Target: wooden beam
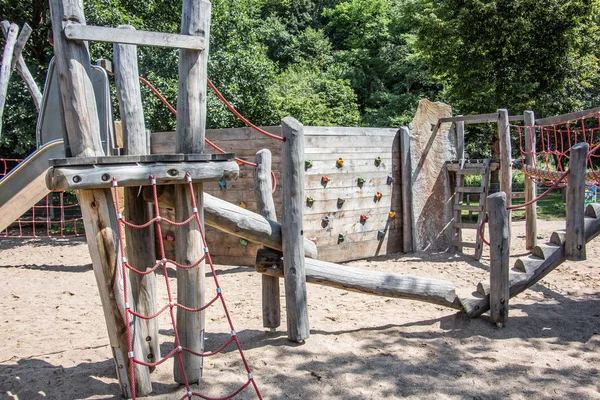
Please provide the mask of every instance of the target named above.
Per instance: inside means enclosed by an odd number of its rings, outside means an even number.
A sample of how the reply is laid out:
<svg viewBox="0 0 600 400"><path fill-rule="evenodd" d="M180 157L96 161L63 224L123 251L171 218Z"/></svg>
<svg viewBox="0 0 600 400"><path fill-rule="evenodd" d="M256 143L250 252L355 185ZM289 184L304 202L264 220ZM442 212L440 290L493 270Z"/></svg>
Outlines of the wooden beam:
<svg viewBox="0 0 600 400"><path fill-rule="evenodd" d="M500 327L505 326L508 319L509 295L509 260L508 221L508 212L506 208L506 194L502 192L498 192L487 197L487 207L489 218L490 246L490 294L491 322Z"/></svg>
<svg viewBox="0 0 600 400"><path fill-rule="evenodd" d="M303 126L296 120L290 117L282 119L282 130L285 141L283 145L282 159L282 176L286 176L282 186L282 210L281 215L282 225L282 242L284 261L284 277L286 300L288 339L295 342L302 342L310 336L307 300L304 255L304 247L303 212L305 200L304 195L304 141Z"/></svg>
<svg viewBox="0 0 600 400"><path fill-rule="evenodd" d="M131 45L115 44L113 48L114 56L114 68L115 82L124 139L124 153L130 155L140 155L147 154L147 141L140 89L136 46ZM156 261L154 239L154 226L151 225L145 229L135 229L125 226L125 233L127 241L126 255L130 265L142 273L153 267ZM130 271L129 276L131 281L133 302L136 311L142 315L149 316L156 313L158 301L156 293L156 276L154 272L144 275ZM139 187L126 187L124 191L124 214L127 221L140 226L153 218L152 213L143 197L139 192ZM160 358L160 347L158 322L157 318L147 319L136 318L135 322L141 332L144 361L153 362ZM118 28L130 31L134 28L126 25Z"/></svg>
<svg viewBox="0 0 600 400"><path fill-rule="evenodd" d="M567 184L566 223L566 232L565 255L568 260L578 261L586 259L586 243L584 235L585 185L585 179L587 163L587 158L589 150L589 144L582 142L571 147L569 163L569 174Z"/></svg>
<svg viewBox="0 0 600 400"><path fill-rule="evenodd" d="M413 232L412 183L411 158L410 151L410 130L406 127L400 127L400 156L402 188L402 226L403 252L410 253L414 251Z"/></svg>
<svg viewBox="0 0 600 400"><path fill-rule="evenodd" d="M124 298L123 275L118 236L118 223L110 188L97 190L82 190L77 193L86 231L86 236L106 321L109 337L121 390L124 396L132 396L132 383L128 377L128 366L133 364L136 395L143 396L149 394L152 390L148 367L140 365L129 360ZM99 124L94 93L90 78L90 66L88 50L84 43L68 42L63 34L63 21L68 20L82 24L86 24L81 1L77 0L50 0L50 10L58 75L58 82L68 141L74 157L97 156L104 155L100 139ZM134 356L138 358L142 357L140 332L133 331L135 347L133 348Z"/></svg>
<svg viewBox="0 0 600 400"><path fill-rule="evenodd" d="M510 133L510 126L508 116L508 111L505 109L501 109L497 111L499 116L498 121L499 147L500 147L500 190L506 194L507 206L510 207L512 203L512 149ZM512 212L508 211L508 239L509 247L510 249L511 235Z"/></svg>
<svg viewBox="0 0 600 400"><path fill-rule="evenodd" d="M534 167L534 156L536 147L535 122L535 115L533 111L524 111L525 133L525 164ZM536 246L537 242L537 204L534 203L527 206L525 210L526 224L526 249L530 250ZM527 203L531 201L536 197L537 189L537 185L533 180L526 176L524 189L525 195L525 202ZM515 197L513 192L513 194L513 200Z"/></svg>
<svg viewBox="0 0 600 400"><path fill-rule="evenodd" d="M14 48L16 44L19 29L17 25L13 23L9 27L4 48L2 60L2 65L0 68L0 134L1 136L3 121L3 114L5 106L9 82L12 69L11 67L13 56Z"/></svg>
<svg viewBox="0 0 600 400"><path fill-rule="evenodd" d="M18 36L13 52L13 57L11 63L11 71L14 70L19 59L22 58L22 52L26 43L30 36L32 32L31 27L26 23L25 23Z"/></svg>
<svg viewBox="0 0 600 400"><path fill-rule="evenodd" d="M257 204L258 213L271 221L277 221L272 192L271 165L271 152L267 149L263 149L256 153L255 161L257 165L254 171L254 191ZM265 275L262 275L262 309L263 327L269 328L273 332L281 325L280 292L279 278Z"/></svg>
<svg viewBox="0 0 600 400"><path fill-rule="evenodd" d="M564 123L578 119L600 112L600 107L596 107L591 109L555 116L539 119L536 122L538 126L558 124Z"/></svg>
<svg viewBox="0 0 600 400"><path fill-rule="evenodd" d="M360 269L307 258L305 261L307 282L355 292L402 299L415 300L436 304L456 309L462 309L456 295L454 284L448 281L374 271ZM260 249L257 255L256 270L260 273L271 276L284 277L283 263L280 254L271 250Z"/></svg>
<svg viewBox="0 0 600 400"><path fill-rule="evenodd" d="M188 34L178 34L144 31L124 31L118 28L104 27L67 23L64 30L66 38L72 41L90 41L128 44L140 46L149 46L173 48L186 49L199 51L207 48L205 38Z"/></svg>
<svg viewBox="0 0 600 400"><path fill-rule="evenodd" d="M18 71L25 83L32 98L37 111L39 112L40 110L42 99L42 94L26 64L21 53L17 59L16 67ZM7 37L10 25L9 21L0 21L0 27L5 37Z"/></svg>
<svg viewBox="0 0 600 400"><path fill-rule="evenodd" d="M464 129L465 124L464 121L457 121L455 124L456 128L457 148L457 158L458 160L462 160L465 158L465 154ZM461 116L458 117L462 117L462 114Z"/></svg>
<svg viewBox="0 0 600 400"><path fill-rule="evenodd" d="M205 134L208 46L210 34L211 4L208 0L184 0L182 6L181 34L201 40L206 44L205 52L198 49L181 49L179 60L179 82L178 89L176 146L177 153L203 153ZM198 308L204 306L205 284L204 261L198 267L191 269L177 269L177 301L187 307ZM177 327L182 346L197 352L204 352L205 312L191 313L178 307L177 314ZM194 224L189 224L177 228L176 261L184 265L196 262L204 255L204 249L200 235L199 227ZM199 183L194 185L190 194L185 185L175 185L175 210L177 220L186 220L194 211L190 195L196 198L197 210L203 222L204 217L203 206L203 184ZM182 363L174 362L174 378L176 382L183 383L187 380L191 383L199 383L202 376L203 359L185 351L182 355Z"/></svg>
<svg viewBox="0 0 600 400"><path fill-rule="evenodd" d="M483 114L463 116L451 117L446 117L438 119L438 125L442 123L452 123L461 121L467 124L492 123L498 122L498 113L491 113L489 114Z"/></svg>

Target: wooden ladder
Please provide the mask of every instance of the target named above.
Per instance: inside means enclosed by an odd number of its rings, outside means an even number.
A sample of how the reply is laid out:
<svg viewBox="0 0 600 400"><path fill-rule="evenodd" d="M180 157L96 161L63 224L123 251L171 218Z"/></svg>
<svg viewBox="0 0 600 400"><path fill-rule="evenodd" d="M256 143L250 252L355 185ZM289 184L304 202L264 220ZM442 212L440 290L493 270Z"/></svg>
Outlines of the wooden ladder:
<svg viewBox="0 0 600 400"><path fill-rule="evenodd" d="M483 249L483 240L477 231L476 236L475 243L462 241L462 229L469 229L478 230L485 217L486 201L489 185L491 159L486 159L481 162L460 161L456 170L456 190L454 198L454 216L452 226L452 250L462 252L464 247L475 249L474 257L477 261L481 258ZM477 187L472 187L464 186L465 175L481 175L481 186ZM466 223L462 222L462 211L477 212L478 216L477 223ZM464 203L465 194L479 194L479 205L473 206L470 202Z"/></svg>

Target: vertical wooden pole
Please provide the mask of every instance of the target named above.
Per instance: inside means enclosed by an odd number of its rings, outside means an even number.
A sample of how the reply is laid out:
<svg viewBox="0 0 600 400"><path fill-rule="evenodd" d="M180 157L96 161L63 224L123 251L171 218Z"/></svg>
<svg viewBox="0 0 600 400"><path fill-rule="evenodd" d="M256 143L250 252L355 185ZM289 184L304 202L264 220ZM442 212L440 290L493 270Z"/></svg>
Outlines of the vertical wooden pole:
<svg viewBox="0 0 600 400"><path fill-rule="evenodd" d="M277 221L272 192L271 165L271 152L267 149L263 149L256 153L255 159L257 166L254 172L254 191L257 203L258 213L270 220ZM262 274L262 310L263 326L274 332L281 324L280 311L280 291L279 278Z"/></svg>
<svg viewBox="0 0 600 400"><path fill-rule="evenodd" d="M535 122L535 115L533 111L524 111L525 135L525 152L526 150L525 161L526 165L534 167L534 161L536 145ZM536 203L526 206L525 212L526 220L526 249L530 250L537 245L537 205ZM526 176L524 180L525 184L525 202L529 202L535 198L537 185L530 179Z"/></svg>
<svg viewBox="0 0 600 400"><path fill-rule="evenodd" d="M465 153L464 130L464 125L465 127L464 121L458 121L454 124L456 124L457 146L457 159L462 161L465 157ZM458 115L461 116L463 115Z"/></svg>
<svg viewBox="0 0 600 400"><path fill-rule="evenodd" d="M567 189L566 220L566 230L565 253L566 259L575 261L586 259L586 247L584 223L585 179L587 160L589 149L589 144L582 142L571 147L569 163L569 171Z"/></svg>
<svg viewBox="0 0 600 400"><path fill-rule="evenodd" d="M400 145L402 197L402 218L403 230L402 234L403 242L403 252L408 253L413 252L413 222L412 199L412 179L411 166L410 143L410 130L406 127L400 127Z"/></svg>
<svg viewBox="0 0 600 400"><path fill-rule="evenodd" d="M3 113L6 101L8 86L12 69L11 67L13 58L13 53L17 39L19 29L16 24L12 23L9 27L3 52L2 63L0 70L0 134L2 130Z"/></svg>
<svg viewBox="0 0 600 400"><path fill-rule="evenodd" d="M179 65L179 84L178 91L176 149L177 153L202 153L204 148L206 113L206 96L208 47L210 32L211 2L204 0L183 0L181 34L205 37L207 47L202 51L180 49ZM204 262L195 269L177 269L177 298L179 303L192 308L198 308L204 305L205 289ZM192 313L177 309L177 326L182 346L201 353L204 347L205 312ZM177 228L176 251L176 260L184 265L196 262L204 255L200 231L194 223ZM195 196L200 217L203 223L203 184L193 184L193 193L188 193L186 185L176 185L174 195L177 221L185 220L194 212L190 196ZM184 352L182 355L185 370L189 383L198 383L202 376L202 358ZM179 363L174 362L174 378L177 383L184 383L184 376Z"/></svg>
<svg viewBox="0 0 600 400"><path fill-rule="evenodd" d="M508 216L506 194L502 192L498 192L487 197L487 206L489 218L490 244L490 299L491 321L498 326L505 326L508 319L509 297L509 253Z"/></svg>
<svg viewBox="0 0 600 400"><path fill-rule="evenodd" d="M282 155L282 174L285 178L282 184L282 211L281 216L282 242L284 266L284 277L286 300L288 339L295 342L302 342L309 337L309 322L307 306L306 278L305 273L303 224L304 190L304 138L303 127L295 118L287 117L282 120L283 136L285 140Z"/></svg>
<svg viewBox="0 0 600 400"><path fill-rule="evenodd" d="M119 246L116 213L110 189L82 190L77 193L86 232L86 236L105 317L111 346L117 369L117 374L123 395L131 397L131 384L128 378L128 344L126 332L123 276ZM67 41L63 33L63 21L85 24L81 0L50 0L50 7L59 87L67 135L73 156L78 157L103 155L95 98L90 78L90 61L86 42ZM148 395L152 389L148 368L134 363L136 395ZM138 358L142 357L139 336L135 340L134 354ZM140 335L135 330L134 335Z"/></svg>
<svg viewBox="0 0 600 400"><path fill-rule="evenodd" d="M113 44L115 81L124 137L124 154L129 155L140 155L147 154L147 138L145 128L140 86L138 76L137 47L133 45ZM143 230L124 227L127 239L126 254L130 265L142 272L151 268L155 264L154 227L151 225ZM132 295L137 312L143 315L153 315L157 310L156 287L156 275L152 273L145 275L129 272L132 289ZM124 188L125 218L129 221L138 225L143 224L153 217L147 204L137 187ZM141 332L144 361L153 362L160 358L158 323L156 318L145 320L136 318L135 322ZM123 29L135 29L128 25L118 26Z"/></svg>
<svg viewBox="0 0 600 400"><path fill-rule="evenodd" d="M512 202L512 150L510 132L510 127L508 111L505 109L499 109L498 129L500 154L500 191L504 192L506 195L507 206L511 206ZM508 211L508 234L509 246L510 248L511 236L512 212Z"/></svg>

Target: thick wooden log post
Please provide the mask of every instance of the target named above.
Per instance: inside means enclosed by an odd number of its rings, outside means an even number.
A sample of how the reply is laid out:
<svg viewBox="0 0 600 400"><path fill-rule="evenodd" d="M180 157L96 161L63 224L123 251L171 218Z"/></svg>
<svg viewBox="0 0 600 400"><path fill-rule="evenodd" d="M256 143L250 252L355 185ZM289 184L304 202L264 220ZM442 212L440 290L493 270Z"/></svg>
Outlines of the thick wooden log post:
<svg viewBox="0 0 600 400"><path fill-rule="evenodd" d="M211 12L211 2L204 0L183 0L181 33L187 35L201 36L205 38L206 49L202 51L180 49L176 147L177 153L202 153L204 148L206 113L206 96L208 49ZM177 269L177 298L179 303L192 308L198 308L204 305L205 289L204 261L196 269ZM203 352L205 323L204 312L192 313L178 308L177 313L177 327L182 346L197 352ZM177 229L176 252L176 260L184 265L197 262L204 254L200 231L196 224L192 223ZM203 221L203 184L193 184L193 193L189 193L186 185L175 185L175 207L177 221L183 221L194 212L190 196L195 196L200 217ZM189 382L198 383L202 376L203 359L183 351L183 366ZM184 383L184 375L178 362L174 362L174 380L179 383Z"/></svg>
<svg viewBox="0 0 600 400"><path fill-rule="evenodd" d="M586 259L586 245L584 223L585 179L587 160L589 149L589 145L584 142L572 146L570 151L569 170L567 189L566 220L566 232L565 253L566 259L575 261Z"/></svg>
<svg viewBox="0 0 600 400"><path fill-rule="evenodd" d="M412 197L412 179L411 166L410 143L410 132L408 127L400 127L400 144L402 192L402 218L403 230L402 234L403 242L403 252L408 253L413 252L413 220Z"/></svg>
<svg viewBox="0 0 600 400"><path fill-rule="evenodd" d="M489 219L490 243L490 293L491 321L498 326L505 326L508 319L509 295L509 253L510 247L508 239L508 214L506 202L506 195L502 191L488 196L487 200L487 204Z"/></svg>
<svg viewBox="0 0 600 400"><path fill-rule="evenodd" d="M18 26L13 23L9 27L4 48L2 60L2 65L0 69L0 134L2 131L3 111L5 106L9 82L12 69L11 67L13 58L13 54L16 43L19 30Z"/></svg>
<svg viewBox="0 0 600 400"><path fill-rule="evenodd" d="M285 140L282 155L282 174L285 178L282 184L282 212L281 217L283 257L284 261L284 276L286 300L288 339L295 342L302 342L309 337L309 323L307 305L306 278L305 274L303 230L304 184L304 138L303 127L295 118L287 117L282 120L282 132Z"/></svg>
<svg viewBox="0 0 600 400"><path fill-rule="evenodd" d="M24 81L32 98L37 111L39 112L41 104L42 98L42 94L26 64L22 55L23 54L19 54L17 58L16 68L19 73ZM0 28L6 38L9 31L10 23L7 21L0 21ZM23 29L29 26L25 24Z"/></svg>
<svg viewBox="0 0 600 400"><path fill-rule="evenodd" d="M145 128L140 86L138 76L137 47L132 45L115 44L113 44L115 81L124 138L124 150L126 155L140 155L147 154L147 138ZM152 225L144 229L134 229L125 227L127 241L126 254L130 265L142 272L153 267L155 263L154 228ZM156 287L156 276L154 272L144 276L130 271L129 275L132 288L132 294L137 312L143 315L153 315L157 310ZM125 217L129 222L140 225L145 223L153 217L149 211L148 204L137 187L124 188ZM158 323L156 318L145 320L136 318L136 325L141 329L142 345L144 361L153 362L160 358ZM135 29L131 26L126 25L118 27L124 29Z"/></svg>
<svg viewBox="0 0 600 400"><path fill-rule="evenodd" d="M504 192L506 195L507 206L511 206L512 202L512 149L510 131L509 115L507 109L499 109L498 112L499 116L498 121L499 146L500 150L500 191ZM509 246L510 248L511 234L512 212L508 211L508 230Z"/></svg>
<svg viewBox="0 0 600 400"><path fill-rule="evenodd" d="M524 111L525 135L525 164L534 167L535 150L536 148L535 119L535 115L533 111ZM537 205L536 203L526 206L525 212L526 220L526 249L531 250L537 245ZM537 186L532 180L525 176L525 202L528 202L536 198Z"/></svg>
<svg viewBox="0 0 600 400"><path fill-rule="evenodd" d="M254 190L257 203L258 213L271 221L277 221L272 192L271 165L271 152L267 149L263 149L256 153L255 159L257 166L254 172ZM262 275L262 309L263 327L268 328L273 332L281 325L280 299L280 291L279 278L265 275Z"/></svg>
<svg viewBox="0 0 600 400"><path fill-rule="evenodd" d="M117 373L123 396L131 396L131 388L128 376L128 342L126 333L123 277L118 237L118 227L111 189L79 190L78 196L86 232L86 236L106 321L111 346L117 369ZM59 79L58 81L67 136L73 156L79 157L103 155L96 104L92 85L89 76L91 66L86 42L68 42L63 33L63 21L86 24L80 0L50 0L50 7L54 41L54 49ZM152 389L148 368L138 364L134 364L136 395L148 395ZM139 336L135 340L134 355L138 358L142 357ZM140 335L138 331L133 331L133 335Z"/></svg>

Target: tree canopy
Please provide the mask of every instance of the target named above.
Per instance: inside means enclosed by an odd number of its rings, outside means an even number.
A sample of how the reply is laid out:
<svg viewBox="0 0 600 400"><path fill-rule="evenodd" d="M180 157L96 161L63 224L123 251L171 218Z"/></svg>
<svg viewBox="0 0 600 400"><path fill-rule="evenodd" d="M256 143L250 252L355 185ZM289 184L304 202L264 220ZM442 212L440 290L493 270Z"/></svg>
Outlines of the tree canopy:
<svg viewBox="0 0 600 400"><path fill-rule="evenodd" d="M278 124L282 116L291 115L307 125L371 126L399 126L412 120L419 98L446 101L462 114L494 112L497 108L508 108L512 114L532 109L542 116L600 105L599 64L599 0L371 0L213 0L208 76L236 108L254 123L261 125ZM87 24L113 26L130 23L137 29L170 32L179 31L181 1L149 0L85 0ZM1 18L20 24L27 22L35 31L26 47L24 56L38 83L42 87L52 50L46 39L50 23L47 0L0 0ZM11 80L0 147L1 156L24 156L34 149L36 111L19 77L15 75ZM139 48L140 74L149 79L174 105L177 97L177 51L152 48ZM154 131L175 129L175 119L149 91L142 89L147 128ZM211 128L243 125L209 92L207 126ZM111 45L94 43L89 46L92 59L113 57Z"/></svg>

